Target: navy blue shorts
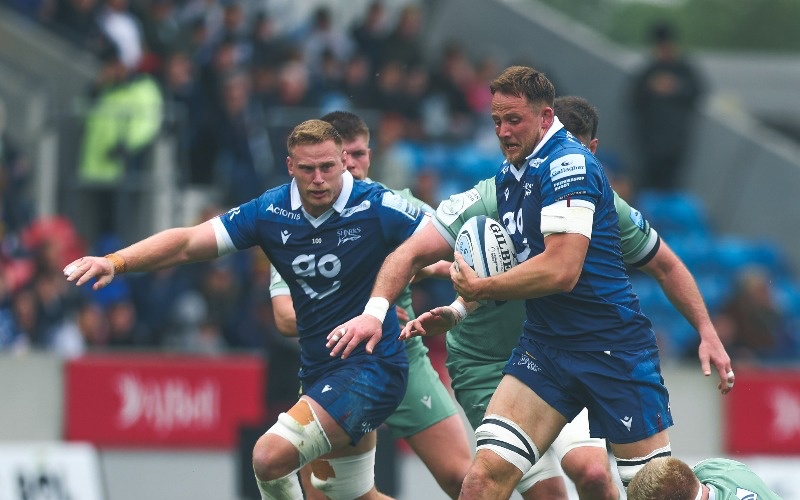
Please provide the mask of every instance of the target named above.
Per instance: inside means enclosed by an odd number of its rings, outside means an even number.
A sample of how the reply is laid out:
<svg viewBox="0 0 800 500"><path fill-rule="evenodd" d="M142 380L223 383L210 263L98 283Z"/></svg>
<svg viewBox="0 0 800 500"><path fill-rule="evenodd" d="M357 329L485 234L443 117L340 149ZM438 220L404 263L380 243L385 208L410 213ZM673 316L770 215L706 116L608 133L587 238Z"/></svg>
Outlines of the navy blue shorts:
<svg viewBox="0 0 800 500"><path fill-rule="evenodd" d="M624 444L640 441L673 425L669 402L669 397L661 372L657 346L637 351L627 351L593 352L564 350L544 345L523 336L504 369L504 373L517 377L570 422L584 407L588 408L591 436L608 439L611 443Z"/></svg>
<svg viewBox="0 0 800 500"><path fill-rule="evenodd" d="M302 393L308 396L321 405L337 422L351 438L351 442L354 446L364 435L378 428L398 407L405 394L408 380L408 362L403 350L402 355L390 360L373 355L366 355L350 358L350 362L337 367L335 371L321 375L315 379L308 377L301 378Z"/></svg>

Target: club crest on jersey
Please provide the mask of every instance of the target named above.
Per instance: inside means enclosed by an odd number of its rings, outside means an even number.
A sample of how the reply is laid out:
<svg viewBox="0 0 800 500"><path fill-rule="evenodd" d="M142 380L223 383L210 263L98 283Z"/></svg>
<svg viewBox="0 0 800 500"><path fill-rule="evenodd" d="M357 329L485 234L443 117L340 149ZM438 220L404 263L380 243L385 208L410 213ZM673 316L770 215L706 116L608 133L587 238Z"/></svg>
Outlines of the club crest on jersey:
<svg viewBox="0 0 800 500"><path fill-rule="evenodd" d="M643 216L638 210L631 208L629 216L631 220L641 231L645 231L645 221Z"/></svg>
<svg viewBox="0 0 800 500"><path fill-rule="evenodd" d="M357 206L344 209L341 213L341 217L346 218L344 217L349 217L356 213L368 210L372 204L369 200L365 200Z"/></svg>
<svg viewBox="0 0 800 500"><path fill-rule="evenodd" d="M276 206L271 203L266 209L266 211L274 214L294 220L300 220L300 214L285 209L281 207Z"/></svg>
<svg viewBox="0 0 800 500"><path fill-rule="evenodd" d="M525 182L524 185L524 192L526 197L531 195L533 184L529 182Z"/></svg>
<svg viewBox="0 0 800 500"><path fill-rule="evenodd" d="M361 227L354 228L346 228L337 230L338 240L338 247L344 243L360 239L361 235Z"/></svg>

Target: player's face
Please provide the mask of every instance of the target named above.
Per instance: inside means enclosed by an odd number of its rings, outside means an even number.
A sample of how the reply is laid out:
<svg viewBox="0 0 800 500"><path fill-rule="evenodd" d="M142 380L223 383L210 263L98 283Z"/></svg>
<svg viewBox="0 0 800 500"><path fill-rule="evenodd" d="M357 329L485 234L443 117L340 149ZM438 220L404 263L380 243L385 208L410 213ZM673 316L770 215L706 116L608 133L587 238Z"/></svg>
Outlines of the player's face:
<svg viewBox="0 0 800 500"><path fill-rule="evenodd" d="M321 215L331 207L342 190L343 180L342 176L345 169L343 153L333 141L327 141L320 144L306 145L297 145L287 159L288 172L296 181L303 207L310 215L317 217Z"/></svg>
<svg viewBox="0 0 800 500"><path fill-rule="evenodd" d="M371 152L366 136L360 136L351 141L345 141L343 145L343 150L347 153L345 157L345 165L355 179L363 180L368 177L368 171L370 166L371 156Z"/></svg>
<svg viewBox="0 0 800 500"><path fill-rule="evenodd" d="M518 167L523 164L527 156L531 154L552 123L552 108L540 105L532 106L526 97L520 97L497 92L492 96L491 115L495 125L495 131L500 143L503 154L508 161Z"/></svg>

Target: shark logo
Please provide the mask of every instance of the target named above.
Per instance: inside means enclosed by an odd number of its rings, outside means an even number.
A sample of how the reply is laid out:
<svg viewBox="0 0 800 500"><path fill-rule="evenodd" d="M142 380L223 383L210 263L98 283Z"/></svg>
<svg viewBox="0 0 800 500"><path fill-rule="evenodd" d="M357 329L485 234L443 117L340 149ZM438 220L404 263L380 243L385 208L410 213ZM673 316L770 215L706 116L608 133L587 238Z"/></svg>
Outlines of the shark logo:
<svg viewBox="0 0 800 500"><path fill-rule="evenodd" d="M625 427L626 427L629 432L631 431L632 421L632 417L628 416L626 416L620 419L620 420Z"/></svg>
<svg viewBox="0 0 800 500"><path fill-rule="evenodd" d="M326 384L323 388L321 392L322 393L328 392L328 391L332 390L332 387L330 385Z"/></svg>
<svg viewBox="0 0 800 500"><path fill-rule="evenodd" d="M432 409L432 399L430 395L424 395L420 400L428 409Z"/></svg>
<svg viewBox="0 0 800 500"><path fill-rule="evenodd" d="M549 156L548 157L532 159L529 163L529 165L533 168L539 168L540 165L545 162Z"/></svg>
<svg viewBox="0 0 800 500"><path fill-rule="evenodd" d="M286 243L291 234L288 230L285 230L281 231L281 237L283 244L287 244Z"/></svg>

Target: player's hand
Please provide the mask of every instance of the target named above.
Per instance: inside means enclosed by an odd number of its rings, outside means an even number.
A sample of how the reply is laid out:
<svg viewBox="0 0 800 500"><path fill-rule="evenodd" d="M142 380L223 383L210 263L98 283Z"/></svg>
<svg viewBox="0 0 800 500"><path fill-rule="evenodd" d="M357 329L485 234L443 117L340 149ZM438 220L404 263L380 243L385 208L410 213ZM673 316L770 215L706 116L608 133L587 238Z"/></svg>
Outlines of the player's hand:
<svg viewBox="0 0 800 500"><path fill-rule="evenodd" d="M382 338L382 323L372 315L362 314L337 327L333 331L328 334L327 339L326 347L331 349L330 356L335 357L341 355L341 359L346 359L359 344L365 341L367 342L365 347L367 354L372 354L374 348Z"/></svg>
<svg viewBox="0 0 800 500"><path fill-rule="evenodd" d="M448 306L434 308L430 311L424 313L415 319L407 323L399 335L400 340L407 340L414 337L421 336L435 336L447 333L451 329L455 326L457 314L453 308Z"/></svg>
<svg viewBox="0 0 800 500"><path fill-rule="evenodd" d="M701 335L701 341L698 350L698 354L702 370L705 376L710 376L711 372L711 365L713 364L718 373L720 381L718 388L722 395L728 394L734 386L735 376L732 367L730 358L716 332L712 334Z"/></svg>
<svg viewBox="0 0 800 500"><path fill-rule="evenodd" d="M465 261L460 253L455 252L454 257L454 261L450 267L450 277L456 292L466 301L476 301L479 299L476 296L480 279L477 274Z"/></svg>
<svg viewBox="0 0 800 500"><path fill-rule="evenodd" d="M113 263L108 259L104 257L85 256L78 259L69 264L64 268L63 272L69 282L75 281L76 286L81 286L93 278L97 278L96 283L92 286L93 290L98 290L106 286L113 280L115 273Z"/></svg>
<svg viewBox="0 0 800 500"><path fill-rule="evenodd" d="M408 322L410 317L409 316L408 312L403 308L399 306L396 306L396 312L398 320L400 325L404 325Z"/></svg>

